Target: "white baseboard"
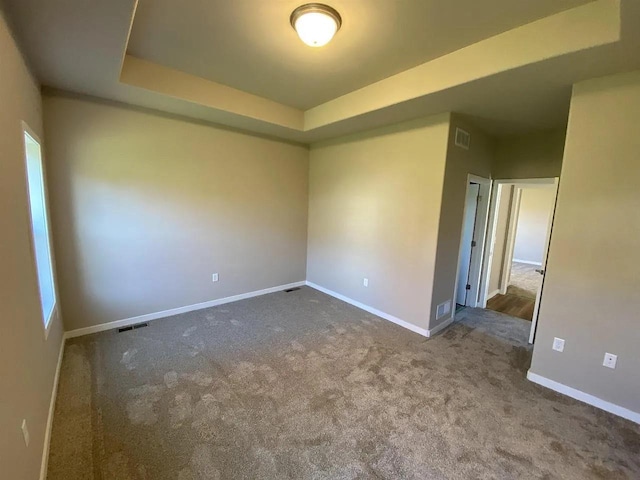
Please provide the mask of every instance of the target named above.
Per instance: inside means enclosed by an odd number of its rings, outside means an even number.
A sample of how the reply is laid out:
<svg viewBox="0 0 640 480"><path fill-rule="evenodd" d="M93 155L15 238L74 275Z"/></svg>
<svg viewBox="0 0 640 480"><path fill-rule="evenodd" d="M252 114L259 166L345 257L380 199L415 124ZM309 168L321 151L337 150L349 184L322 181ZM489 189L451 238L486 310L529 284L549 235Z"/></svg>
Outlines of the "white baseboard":
<svg viewBox="0 0 640 480"><path fill-rule="evenodd" d="M138 316L115 321L97 325L73 330L66 332L66 338L72 338L86 335L145 322L180 314L224 304L246 299L276 292L291 288L304 286L307 282L302 281L278 286L233 296L167 310Z"/></svg>
<svg viewBox="0 0 640 480"><path fill-rule="evenodd" d="M514 262L528 264L537 266L541 266L543 264L540 262L530 261L521 259L517 259L515 258L511 261Z"/></svg>
<svg viewBox="0 0 640 480"><path fill-rule="evenodd" d="M497 289L491 292L487 295L487 300L491 299L492 298L501 292L501 290L499 289Z"/></svg>
<svg viewBox="0 0 640 480"><path fill-rule="evenodd" d="M40 480L46 480L48 465L49 454L51 434L56 401L59 381L65 345L66 339L66 334L63 334L54 379L50 401L47 423L45 433L42 457L41 462Z"/></svg>
<svg viewBox="0 0 640 480"><path fill-rule="evenodd" d="M640 424L640 413L636 412L630 410L581 391L539 375L528 370L527 376L528 380L557 392L598 408L631 421Z"/></svg>
<svg viewBox="0 0 640 480"><path fill-rule="evenodd" d="M306 285L319 291L357 307L370 313L408 329L425 337L429 337L429 331L386 313L345 296L320 286L311 282L307 281Z"/></svg>
<svg viewBox="0 0 640 480"><path fill-rule="evenodd" d="M436 334L444 329L450 325L454 321L455 311L454 311L449 318L444 321L433 328L428 330L428 335L426 336L430 337Z"/></svg>

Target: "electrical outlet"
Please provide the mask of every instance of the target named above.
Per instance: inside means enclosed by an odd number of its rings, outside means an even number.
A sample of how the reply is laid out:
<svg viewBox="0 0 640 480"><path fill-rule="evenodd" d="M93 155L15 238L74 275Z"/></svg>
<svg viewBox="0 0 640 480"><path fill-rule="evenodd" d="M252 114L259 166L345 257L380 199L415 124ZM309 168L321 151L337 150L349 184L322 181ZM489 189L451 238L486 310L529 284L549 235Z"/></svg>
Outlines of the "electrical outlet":
<svg viewBox="0 0 640 480"><path fill-rule="evenodd" d="M363 281L363 285L364 287L368 287L369 282L368 278L364 278Z"/></svg>
<svg viewBox="0 0 640 480"><path fill-rule="evenodd" d="M555 337L553 343L553 350L560 352L563 352L565 343L565 341L566 340Z"/></svg>
<svg viewBox="0 0 640 480"><path fill-rule="evenodd" d="M29 447L30 437L26 421L26 419L23 419L22 425L21 427L26 447Z"/></svg>
<svg viewBox="0 0 640 480"><path fill-rule="evenodd" d="M609 353L605 353L603 364L603 366L613 369L617 368L616 367L617 359L617 355L616 355Z"/></svg>
<svg viewBox="0 0 640 480"><path fill-rule="evenodd" d="M219 277L218 273L214 273L213 275L212 273L212 282L217 282L219 281Z"/></svg>

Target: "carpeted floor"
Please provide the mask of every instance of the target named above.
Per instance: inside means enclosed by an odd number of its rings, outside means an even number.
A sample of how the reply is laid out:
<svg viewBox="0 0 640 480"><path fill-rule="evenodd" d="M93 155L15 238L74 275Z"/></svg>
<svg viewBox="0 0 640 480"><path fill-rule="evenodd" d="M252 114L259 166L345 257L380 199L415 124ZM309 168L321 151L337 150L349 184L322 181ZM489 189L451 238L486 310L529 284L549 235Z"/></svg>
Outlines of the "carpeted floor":
<svg viewBox="0 0 640 480"><path fill-rule="evenodd" d="M296 292L273 294L157 321L144 328L123 333L111 331L67 341L54 419L48 477L52 480L100 480L311 479L640 479L640 426L536 386L525 379L531 351L523 342L530 323L486 310L465 309L456 323L430 340L306 287Z"/></svg>
<svg viewBox="0 0 640 480"><path fill-rule="evenodd" d="M542 281L542 276L534 270L541 268L542 267L513 261L509 280L509 284L507 288L507 294L529 298L535 300L539 288Z"/></svg>

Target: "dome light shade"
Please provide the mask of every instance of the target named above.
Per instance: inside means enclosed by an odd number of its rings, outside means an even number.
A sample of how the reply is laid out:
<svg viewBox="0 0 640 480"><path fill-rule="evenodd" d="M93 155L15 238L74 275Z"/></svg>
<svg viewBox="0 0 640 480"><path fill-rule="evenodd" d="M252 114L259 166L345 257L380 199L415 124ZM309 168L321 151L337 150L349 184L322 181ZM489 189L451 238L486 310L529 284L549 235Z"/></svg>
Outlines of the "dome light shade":
<svg viewBox="0 0 640 480"><path fill-rule="evenodd" d="M306 44L312 47L320 47L326 45L330 41L341 26L342 21L340 16L336 10L326 5L317 3L311 3L300 6L293 11L290 18L291 24L298 34L301 40Z"/></svg>

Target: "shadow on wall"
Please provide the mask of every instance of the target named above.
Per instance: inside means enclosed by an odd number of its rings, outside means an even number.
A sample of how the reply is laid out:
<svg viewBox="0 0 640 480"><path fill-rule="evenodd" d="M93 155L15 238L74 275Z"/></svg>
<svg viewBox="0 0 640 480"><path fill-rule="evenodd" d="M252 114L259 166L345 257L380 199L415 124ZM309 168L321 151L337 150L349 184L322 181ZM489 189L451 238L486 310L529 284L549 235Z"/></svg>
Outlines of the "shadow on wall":
<svg viewBox="0 0 640 480"><path fill-rule="evenodd" d="M53 220L57 235L55 244L61 272L71 272L63 277L60 288L68 331L305 280L307 233L308 149L301 147L116 105L77 98L44 96L44 108L51 173ZM220 282L212 283L212 273L219 273Z"/></svg>
<svg viewBox="0 0 640 480"><path fill-rule="evenodd" d="M521 189L520 203L517 222L513 256L513 261L523 263L535 265L542 265L548 226L555 199L555 186L544 186L536 187L528 186Z"/></svg>
<svg viewBox="0 0 640 480"><path fill-rule="evenodd" d="M488 179L491 178L492 164L495 153L495 140L474 126L461 115L453 115L450 127L438 230L438 237L433 292L430 313L429 329L433 329L450 319L449 315L436 318L438 304L449 301L455 302L455 292L458 269L464 209L469 174ZM470 148L466 149L455 144L456 128L461 128L471 134Z"/></svg>

